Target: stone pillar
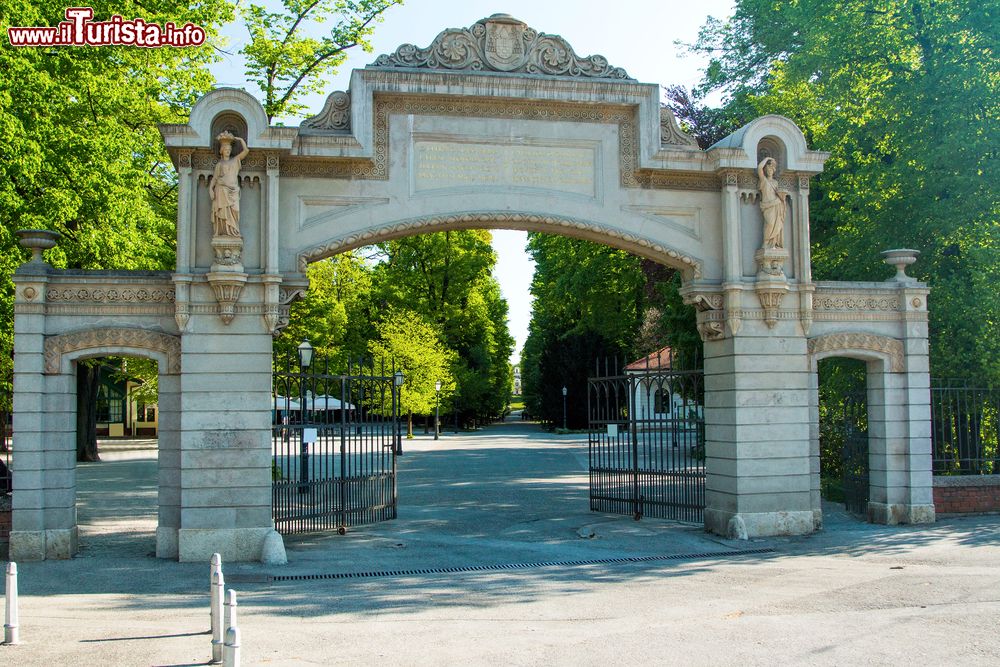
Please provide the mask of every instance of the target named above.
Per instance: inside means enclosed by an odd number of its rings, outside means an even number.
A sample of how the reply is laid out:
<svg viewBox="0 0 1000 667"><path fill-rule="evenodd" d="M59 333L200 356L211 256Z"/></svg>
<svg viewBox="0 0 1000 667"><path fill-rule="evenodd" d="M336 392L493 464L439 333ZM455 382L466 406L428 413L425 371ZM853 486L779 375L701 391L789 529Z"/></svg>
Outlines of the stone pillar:
<svg viewBox="0 0 1000 667"><path fill-rule="evenodd" d="M796 272L798 283L798 290L800 314L800 323L804 335L808 335L813 321L813 293L815 288L812 282L811 263L811 249L809 211L809 176L799 176L798 181L797 203L795 210Z"/></svg>
<svg viewBox="0 0 1000 667"><path fill-rule="evenodd" d="M180 487L181 473L180 428L180 376L176 374L164 374L165 369L160 368L158 395L159 427L158 432L158 523L156 537L156 557L176 559L178 555L178 533L181 523L181 492Z"/></svg>
<svg viewBox="0 0 1000 667"><path fill-rule="evenodd" d="M50 267L39 258L19 268L15 275L14 370L14 419L15 447L13 509L10 549L10 559L24 561L71 557L77 550L75 495L75 378L71 375L45 375L44 341L45 337L45 295Z"/></svg>
<svg viewBox="0 0 1000 667"><path fill-rule="evenodd" d="M176 271L181 274L189 273L192 263L194 227L192 216L192 210L194 198L192 159L192 151L186 150L180 152L178 156L178 202L177 225Z"/></svg>
<svg viewBox="0 0 1000 667"><path fill-rule="evenodd" d="M810 371L805 338L796 333L797 327L793 321L781 320L775 329L768 329L760 319L744 320L741 335L705 343L705 404L707 471L705 524L707 529L722 535L739 535L745 530L748 536L804 534L815 527L810 479L809 401Z"/></svg>
<svg viewBox="0 0 1000 667"><path fill-rule="evenodd" d="M724 277L723 283L726 324L730 335L738 335L741 325L742 271L742 251L739 206L738 181L738 171L728 171L723 173L724 184L722 189L723 207L723 255Z"/></svg>
<svg viewBox="0 0 1000 667"><path fill-rule="evenodd" d="M816 529L821 529L823 521L821 476L820 425L819 400L819 379L817 362L811 359L809 378L809 420L808 429L810 446L809 451L810 489L810 504L814 518L814 525Z"/></svg>
<svg viewBox="0 0 1000 667"><path fill-rule="evenodd" d="M871 522L888 524L907 523L928 523L934 521L930 388L926 306L928 290L919 284L900 285L901 308L904 312L903 367L896 372L886 362L869 362L868 382L870 466L870 496L868 514Z"/></svg>
<svg viewBox="0 0 1000 667"><path fill-rule="evenodd" d="M908 424L907 443L907 462L908 480L906 492L908 523L930 523L935 521L935 508L933 498L933 464L929 353L929 339L927 305L929 290L921 286L911 286L901 290L905 322L905 334L903 341L906 370L905 416Z"/></svg>
<svg viewBox="0 0 1000 667"><path fill-rule="evenodd" d="M255 316L238 315L226 326L216 313L192 314L189 330L182 338L180 449L181 520L178 535L178 556L180 561L206 561L217 551L226 562L259 560L265 537L273 530L271 511L271 368L272 340ZM202 309L215 300L207 284L193 285L192 293ZM246 290L247 301L262 301L259 283Z"/></svg>

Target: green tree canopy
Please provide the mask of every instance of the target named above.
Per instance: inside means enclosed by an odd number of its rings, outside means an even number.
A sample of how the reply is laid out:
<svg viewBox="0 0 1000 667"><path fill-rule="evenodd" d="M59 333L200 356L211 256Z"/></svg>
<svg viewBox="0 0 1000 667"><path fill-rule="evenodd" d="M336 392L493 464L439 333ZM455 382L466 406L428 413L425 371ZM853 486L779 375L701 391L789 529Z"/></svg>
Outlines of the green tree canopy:
<svg viewBox="0 0 1000 667"><path fill-rule="evenodd" d="M373 359L384 359L395 369L404 373L404 385L400 397L400 412L410 416L410 431L412 434L412 414L430 414L434 410L437 381L442 382L442 395L447 396L454 388L454 379L451 372L455 354L443 343L439 328L428 321L415 311L392 309L377 326L378 338L369 342L369 351Z"/></svg>
<svg viewBox="0 0 1000 667"><path fill-rule="evenodd" d="M191 22L204 27L210 40L200 47L147 49L119 46L93 47L13 48L6 42L8 26L53 26L64 19L65 2L9 0L0 13L0 73L0 222L0 374L10 373L13 314L13 271L29 254L18 246L13 231L26 228L45 228L62 232L62 242L46 255L55 266L90 269L166 269L172 267L176 210L175 176L157 127L159 123L183 122L195 100L210 89L212 79L205 66L216 57L212 44L219 26L233 17L232 6L223 0L208 0L194 5L168 0L147 6L132 2L92 3L96 19L106 19L116 13L162 24Z"/></svg>
<svg viewBox="0 0 1000 667"><path fill-rule="evenodd" d="M274 117L299 114L305 107L297 101L306 93L323 91L328 79L345 60L350 49L358 47L371 52L369 39L377 22L381 20L383 13L393 5L402 4L402 0L282 0L282 11L271 11L264 5L251 3L243 10L244 20L252 41L241 51L247 58L248 77L264 92L263 106L270 122ZM334 21L326 34L316 37L311 34L322 24L326 30L330 19Z"/></svg>
<svg viewBox="0 0 1000 667"><path fill-rule="evenodd" d="M375 283L376 301L388 307L413 309L441 329L444 343L455 353L453 371L458 385L449 399L448 407L468 417L489 418L500 416L506 408L510 394L510 358L514 343L507 324L507 305L492 274L497 259L491 245L492 236L486 229L430 233L391 241L378 245L380 262L376 268Z"/></svg>
<svg viewBox="0 0 1000 667"><path fill-rule="evenodd" d="M832 153L811 194L814 275L819 279L884 280L892 271L880 263L877 250L895 247L917 247L923 255L908 273L930 283L931 369L938 376L967 376L1000 383L1000 338L994 332L1000 313L1000 239L1000 160L996 159L1000 138L1000 2L971 0L740 0L729 22L709 21L694 48L712 56L702 90L727 90L729 107L749 107L755 114L778 113L793 118L803 130L812 147Z"/></svg>

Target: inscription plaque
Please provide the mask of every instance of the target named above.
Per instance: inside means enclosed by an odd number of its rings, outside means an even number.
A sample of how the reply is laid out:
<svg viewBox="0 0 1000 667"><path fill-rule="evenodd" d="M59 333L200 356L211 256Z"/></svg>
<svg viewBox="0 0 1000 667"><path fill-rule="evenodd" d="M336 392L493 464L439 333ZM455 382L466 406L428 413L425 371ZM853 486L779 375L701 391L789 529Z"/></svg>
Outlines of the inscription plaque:
<svg viewBox="0 0 1000 667"><path fill-rule="evenodd" d="M452 188L481 187L520 187L553 190L595 197L595 168L597 161L594 147L555 145L482 143L430 140L419 140L413 142L413 180L415 192Z"/></svg>

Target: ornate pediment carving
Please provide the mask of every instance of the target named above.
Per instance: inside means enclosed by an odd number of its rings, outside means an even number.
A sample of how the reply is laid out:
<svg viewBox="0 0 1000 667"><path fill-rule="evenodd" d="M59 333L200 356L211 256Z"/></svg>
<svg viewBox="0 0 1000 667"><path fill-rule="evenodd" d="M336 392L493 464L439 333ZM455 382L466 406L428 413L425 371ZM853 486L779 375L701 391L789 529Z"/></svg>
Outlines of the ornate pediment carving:
<svg viewBox="0 0 1000 667"><path fill-rule="evenodd" d="M303 122L300 127L300 134L349 134L351 129L351 102L349 92L335 91L328 96L323 108L320 113Z"/></svg>
<svg viewBox="0 0 1000 667"><path fill-rule="evenodd" d="M696 139L682 131L672 111L667 106L661 106L660 111L660 123L661 145L680 145L685 146L698 147Z"/></svg>
<svg viewBox="0 0 1000 667"><path fill-rule="evenodd" d="M396 67L456 71L490 71L633 81L622 68L611 67L602 55L579 57L563 37L537 32L522 22L506 14L495 14L464 29L448 29L440 33L427 48L419 48L412 44L403 44L394 53L380 55L370 67L391 68Z"/></svg>

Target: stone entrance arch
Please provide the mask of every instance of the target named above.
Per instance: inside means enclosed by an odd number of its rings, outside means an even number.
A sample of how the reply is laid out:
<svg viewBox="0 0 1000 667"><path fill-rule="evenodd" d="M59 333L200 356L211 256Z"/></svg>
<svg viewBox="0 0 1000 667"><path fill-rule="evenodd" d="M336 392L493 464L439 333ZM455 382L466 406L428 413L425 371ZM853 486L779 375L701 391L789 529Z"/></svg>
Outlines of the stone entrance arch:
<svg viewBox="0 0 1000 667"><path fill-rule="evenodd" d="M48 393L44 382L45 338L92 327L131 326L180 340L177 392L178 503L175 546L160 554L193 561L221 551L227 560L256 559L271 532L271 337L287 323L289 305L308 288L304 267L311 261L380 240L430 231L471 227L510 227L576 236L614 245L680 269L683 298L695 307L704 344L707 475L706 528L723 534L741 524L749 535L797 534L815 530L821 518L814 481L811 433L815 359L830 335L845 331L888 337L901 344L905 370L887 373L906 401L901 420L910 425L905 471L886 477L886 505L908 520L930 520L920 497L903 490L930 487L930 458L923 397L912 389L926 385L926 289L904 276L879 284L815 283L810 273L809 183L828 155L809 149L800 130L787 117L762 116L704 151L660 104L660 86L638 82L600 56L580 57L560 36L546 35L506 15L494 15L467 28L445 30L426 49L407 45L352 73L349 91L332 92L320 113L296 127L269 126L260 103L243 90L217 88L195 104L188 124L162 126L161 133L178 173L177 263L175 273L124 277L141 285L128 301L87 287L103 279L96 274L56 271L36 260L17 273L15 408L19 450L41 450L47 424L29 415L43 412ZM32 497L16 478L11 550L22 558L52 555L32 542L31 530L74 530L75 516L36 520L48 508L44 491Z"/></svg>

